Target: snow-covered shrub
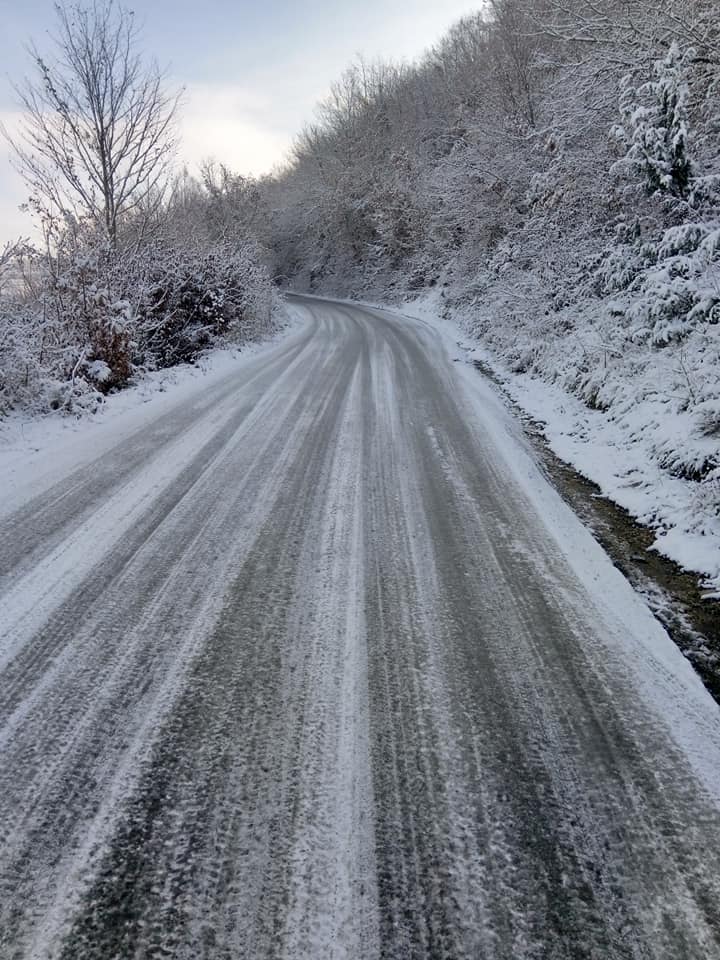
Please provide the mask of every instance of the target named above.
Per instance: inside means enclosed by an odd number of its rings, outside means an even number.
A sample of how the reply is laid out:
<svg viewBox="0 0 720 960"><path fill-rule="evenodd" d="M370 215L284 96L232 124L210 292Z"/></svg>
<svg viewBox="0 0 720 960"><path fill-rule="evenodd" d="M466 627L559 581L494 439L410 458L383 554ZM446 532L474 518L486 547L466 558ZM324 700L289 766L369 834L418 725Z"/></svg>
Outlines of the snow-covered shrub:
<svg viewBox="0 0 720 960"><path fill-rule="evenodd" d="M717 324L720 320L720 248L718 223L690 222L665 229L656 242L642 241L609 248L594 272L594 291L600 296L613 294L613 298L606 301L607 316L619 315L623 316L626 334L632 340L649 342L658 347L681 341L694 329L705 324Z"/></svg>
<svg viewBox="0 0 720 960"><path fill-rule="evenodd" d="M695 410L696 425L697 431L701 437L716 438L720 439L720 396L716 398L705 400L698 404ZM718 392L720 395L720 382L718 385Z"/></svg>
<svg viewBox="0 0 720 960"><path fill-rule="evenodd" d="M239 342L254 339L269 331L272 322L273 288L267 271L259 264L253 245L218 244L210 247L201 246L193 249L175 246L156 249L145 269L145 278L139 289L137 304L137 325L141 348L146 360L154 361L158 366L169 366L194 359L200 351L223 339Z"/></svg>
<svg viewBox="0 0 720 960"><path fill-rule="evenodd" d="M43 378L42 349L42 340L38 338L37 319L34 313L27 311L18 300L5 294L0 300L0 416L6 413L16 404L30 405L40 392Z"/></svg>
<svg viewBox="0 0 720 960"><path fill-rule="evenodd" d="M46 283L45 297L59 327L60 351L63 356L58 373L73 384L83 379L101 394L124 385L132 375L133 317L129 302L124 297L122 270L113 253L104 243L96 244L92 242L74 246L69 250L60 249L56 257L47 258L49 268Z"/></svg>
<svg viewBox="0 0 720 960"><path fill-rule="evenodd" d="M272 330L275 291L266 268L260 263L260 253L252 242L227 244L158 243L130 251L112 249L104 242L96 243L92 234L77 229L65 232L46 254L24 252L23 282L0 298L0 411L19 405L76 412L95 409L105 394L123 386L142 368L163 367L194 359L204 348L226 341L240 343L266 335Z"/></svg>

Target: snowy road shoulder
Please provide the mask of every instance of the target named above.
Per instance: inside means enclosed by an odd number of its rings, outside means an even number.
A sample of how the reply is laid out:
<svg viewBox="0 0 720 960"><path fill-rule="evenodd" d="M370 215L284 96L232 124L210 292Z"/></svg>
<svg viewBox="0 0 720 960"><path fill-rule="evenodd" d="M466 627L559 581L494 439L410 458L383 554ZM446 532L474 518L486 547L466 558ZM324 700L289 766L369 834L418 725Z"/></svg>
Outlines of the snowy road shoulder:
<svg viewBox="0 0 720 960"><path fill-rule="evenodd" d="M611 628L611 633L603 639L604 650L598 650L599 657L618 662L621 657L645 702L691 762L698 777L714 797L720 802L720 771L713 760L720 751L720 709L709 705L708 694L691 665L594 538L543 475L519 422L513 419L499 400L495 391L468 365L458 364L457 369L476 412L476 421L486 429L489 421L494 421L493 441L506 460L509 472L520 484L528 500L530 511L540 517L597 609L597 619Z"/></svg>
<svg viewBox="0 0 720 960"><path fill-rule="evenodd" d="M0 421L0 517L8 515L77 469L90 464L162 416L181 407L199 403L214 388L235 375L251 372L254 364L302 334L303 314L291 308L287 312L289 324L269 341L215 350L200 357L197 362L148 373L135 385L107 397L98 412L77 417L55 413L29 418L21 412L11 414Z"/></svg>

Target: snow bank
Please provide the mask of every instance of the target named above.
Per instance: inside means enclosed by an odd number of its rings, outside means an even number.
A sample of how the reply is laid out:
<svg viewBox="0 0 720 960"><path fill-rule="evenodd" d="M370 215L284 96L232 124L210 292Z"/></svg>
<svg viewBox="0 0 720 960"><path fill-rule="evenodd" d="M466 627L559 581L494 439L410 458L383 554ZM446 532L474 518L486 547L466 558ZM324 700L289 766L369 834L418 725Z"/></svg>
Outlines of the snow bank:
<svg viewBox="0 0 720 960"><path fill-rule="evenodd" d="M59 412L30 417L25 411L14 412L0 419L0 515L7 515L20 503L24 503L73 470L88 464L164 413L182 404L189 404L199 399L216 384L249 366L260 352L287 335L288 329L301 324L301 316L288 305L283 310L284 326L269 340L209 351L192 364L184 364L145 374L136 384L116 393L107 395L93 413L84 412L72 417Z"/></svg>

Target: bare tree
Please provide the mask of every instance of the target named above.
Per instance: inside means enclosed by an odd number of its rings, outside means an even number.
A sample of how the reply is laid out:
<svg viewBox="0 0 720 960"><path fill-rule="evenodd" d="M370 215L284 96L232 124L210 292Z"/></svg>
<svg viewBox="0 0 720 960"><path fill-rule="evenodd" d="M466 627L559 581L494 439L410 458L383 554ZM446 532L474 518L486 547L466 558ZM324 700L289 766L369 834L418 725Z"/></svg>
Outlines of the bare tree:
<svg viewBox="0 0 720 960"><path fill-rule="evenodd" d="M93 0L90 6L55 4L58 21L55 58L45 58L33 44L29 49L35 68L35 77L15 88L26 114L18 137L13 138L3 131L14 149L17 166L32 192L31 203L42 212L91 219L115 245L122 217L157 203L175 149L175 119L180 95L166 92L164 75L155 61L145 62L137 51L138 31L133 13L111 0Z"/></svg>

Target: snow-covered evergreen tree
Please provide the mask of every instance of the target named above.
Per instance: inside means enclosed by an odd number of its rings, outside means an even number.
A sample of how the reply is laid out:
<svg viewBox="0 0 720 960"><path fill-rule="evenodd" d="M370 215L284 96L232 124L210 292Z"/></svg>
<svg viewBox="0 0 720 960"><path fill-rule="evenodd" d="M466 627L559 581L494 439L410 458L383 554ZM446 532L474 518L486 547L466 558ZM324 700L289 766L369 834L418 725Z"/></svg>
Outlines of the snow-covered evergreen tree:
<svg viewBox="0 0 720 960"><path fill-rule="evenodd" d="M643 177L649 192L663 192L686 198L691 188L692 170L688 146L688 103L689 97L688 66L692 50L681 51L677 42L673 42L664 58L654 63L654 80L634 86L632 74L622 80L620 104L623 125L615 128L615 134L627 149L626 155L616 168L636 171Z"/></svg>

